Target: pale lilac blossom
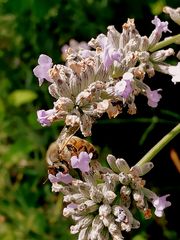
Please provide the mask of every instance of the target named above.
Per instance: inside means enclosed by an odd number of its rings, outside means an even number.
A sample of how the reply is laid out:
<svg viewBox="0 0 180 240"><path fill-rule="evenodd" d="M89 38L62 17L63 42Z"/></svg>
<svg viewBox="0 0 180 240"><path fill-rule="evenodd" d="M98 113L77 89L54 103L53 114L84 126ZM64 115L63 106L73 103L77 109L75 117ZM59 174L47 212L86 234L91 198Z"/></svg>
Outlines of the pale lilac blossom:
<svg viewBox="0 0 180 240"><path fill-rule="evenodd" d="M120 62L122 56L119 50L117 50L111 46L109 45L107 45L103 50L102 56L102 60L105 70L108 70L111 65L112 65L114 61L116 61Z"/></svg>
<svg viewBox="0 0 180 240"><path fill-rule="evenodd" d="M148 105L153 108L157 107L159 100L160 102L161 96L158 92L160 89L156 90L153 90L153 91L149 89L147 89L146 92L148 100Z"/></svg>
<svg viewBox="0 0 180 240"><path fill-rule="evenodd" d="M128 98L129 96L132 92L131 81L133 81L133 74L131 73L126 72L128 73L124 73L123 78L117 83L116 83L115 87L114 91L115 89L115 96L123 97L124 98Z"/></svg>
<svg viewBox="0 0 180 240"><path fill-rule="evenodd" d="M152 202L152 203L155 208L155 215L158 217L162 217L163 213L163 210L168 207L171 206L171 202L167 201L166 198L171 195L167 194L167 195L160 197L155 198Z"/></svg>
<svg viewBox="0 0 180 240"><path fill-rule="evenodd" d="M71 166L74 168L78 168L82 171L80 172L89 172L90 169L89 164L92 157L92 153L88 154L87 152L81 152L79 155L79 157L75 156L71 157Z"/></svg>
<svg viewBox="0 0 180 240"><path fill-rule="evenodd" d="M50 82L52 82L50 77L48 73L49 70L52 66L53 65L52 60L50 57L44 54L39 55L38 64L33 70L34 75L38 78L39 82L39 86L41 86L44 80L45 79Z"/></svg>
<svg viewBox="0 0 180 240"><path fill-rule="evenodd" d="M156 15L152 21L151 21L155 26L155 31L160 34L163 32L167 32L167 31L171 32L168 28L168 22L166 21L161 21Z"/></svg>
<svg viewBox="0 0 180 240"><path fill-rule="evenodd" d="M66 184L67 184L71 183L73 179L71 175L67 173L68 174L61 173L63 172L59 172L55 175L57 176L55 176L51 174L48 175L48 179L49 179L51 183L55 183L62 182Z"/></svg>
<svg viewBox="0 0 180 240"><path fill-rule="evenodd" d="M67 205L67 208L72 208L73 209L77 208L77 204L71 203Z"/></svg>
<svg viewBox="0 0 180 240"><path fill-rule="evenodd" d="M97 38L97 41L100 46L102 50L101 56L103 65L104 65L104 69L107 71L111 65L112 65L114 61L120 62L121 58L122 58L122 54L119 50L119 49L114 48L112 44L109 40L104 34L100 34Z"/></svg>
<svg viewBox="0 0 180 240"><path fill-rule="evenodd" d="M158 43L162 36L163 31L164 32L168 32L167 31L171 32L168 28L168 22L166 21L161 21L156 15L153 20L152 21L152 22L155 26L155 28L151 34L149 38L149 47L151 47L155 45L157 43Z"/></svg>
<svg viewBox="0 0 180 240"><path fill-rule="evenodd" d="M55 110L53 109L48 109L50 110L45 111L47 110L38 110L37 113L37 119L40 124L44 127L45 126L50 126L51 124L51 122L50 117L53 116L54 112L55 114Z"/></svg>
<svg viewBox="0 0 180 240"><path fill-rule="evenodd" d="M174 84L177 84L175 83L180 82L180 62L177 62L179 63L175 66L169 66L168 71L171 76L172 74L172 79L171 79Z"/></svg>

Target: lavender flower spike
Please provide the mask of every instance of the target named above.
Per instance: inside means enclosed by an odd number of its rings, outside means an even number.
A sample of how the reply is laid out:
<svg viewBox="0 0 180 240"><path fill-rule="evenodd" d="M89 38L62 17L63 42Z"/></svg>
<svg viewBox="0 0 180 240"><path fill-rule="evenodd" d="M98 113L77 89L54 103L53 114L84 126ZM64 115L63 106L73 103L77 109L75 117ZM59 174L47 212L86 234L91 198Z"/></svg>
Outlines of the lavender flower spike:
<svg viewBox="0 0 180 240"><path fill-rule="evenodd" d="M50 82L52 82L50 77L48 73L48 71L52 66L53 65L52 60L50 57L44 54L41 54L39 57L38 62L39 66L38 64L33 70L34 75L38 78L39 82L39 86L41 86L44 80L45 79Z"/></svg>

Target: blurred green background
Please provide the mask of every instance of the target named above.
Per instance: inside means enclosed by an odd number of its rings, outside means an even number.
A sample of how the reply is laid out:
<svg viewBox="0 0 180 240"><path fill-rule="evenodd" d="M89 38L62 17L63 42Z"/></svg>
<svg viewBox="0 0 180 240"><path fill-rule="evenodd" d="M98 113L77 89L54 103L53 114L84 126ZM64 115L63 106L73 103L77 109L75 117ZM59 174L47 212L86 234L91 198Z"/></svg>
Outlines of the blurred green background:
<svg viewBox="0 0 180 240"><path fill-rule="evenodd" d="M62 63L61 54L61 47L73 38L79 41L88 41L102 32L106 33L107 25L114 25L121 32L121 25L129 18L135 18L137 27L141 34L149 35L153 29L151 22L153 15L160 15L162 20L169 20L167 16L161 13L163 6L167 5L178 8L179 0L153 0L61 0L0 0L0 87L1 91L0 98L0 239L5 240L54 240L77 239L77 236L69 235L69 227L72 222L62 217L62 194L51 193L50 183L43 184L47 177L47 167L44 159L48 145L55 140L62 127L62 123L57 123L50 127L44 128L37 123L36 116L36 111L43 108L48 109L52 107L53 99L49 96L46 83L39 89L38 80L32 75L32 70L37 64L37 59L41 53L47 54L52 58L54 63ZM151 109L146 106L143 98L137 98L138 113L134 116L128 116L125 112L114 120L109 121L106 115L93 126L93 134L90 140L99 148L101 159L105 158L106 154L111 152L118 157L124 157L131 165L135 163L162 137L180 121L179 102L179 84L175 85L170 81L170 77L159 74L155 78L146 81L153 88L162 88L162 99L157 109ZM176 137L154 160L155 167L147 176L147 186L155 190L158 194L163 195L167 193L171 194L172 207L168 208L164 218L160 219L153 218L147 221L141 220L141 228L131 233L125 234L127 239L139 240L152 239L176 240L180 238L179 228L180 224L178 220L180 212L180 180L179 173L171 160L170 153L173 149L180 155L180 138ZM171 21L169 27L176 34L179 28ZM138 213L140 220L142 216ZM169 60L173 62L174 58Z"/></svg>

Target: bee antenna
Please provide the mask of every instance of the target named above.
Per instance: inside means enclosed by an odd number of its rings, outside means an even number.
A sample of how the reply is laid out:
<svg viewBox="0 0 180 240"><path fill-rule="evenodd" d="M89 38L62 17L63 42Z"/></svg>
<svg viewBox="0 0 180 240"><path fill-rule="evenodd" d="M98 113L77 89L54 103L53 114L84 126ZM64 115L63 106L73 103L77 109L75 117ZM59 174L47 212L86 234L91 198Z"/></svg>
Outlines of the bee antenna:
<svg viewBox="0 0 180 240"><path fill-rule="evenodd" d="M61 141L63 142L64 140L63 146L62 146L60 150L59 148L59 153L61 153L66 145L74 134L78 131L79 127L79 126L72 127L70 126L65 126L62 130L57 140L57 143L60 143Z"/></svg>
<svg viewBox="0 0 180 240"><path fill-rule="evenodd" d="M48 179L47 177L43 183L44 184L46 184L48 180Z"/></svg>

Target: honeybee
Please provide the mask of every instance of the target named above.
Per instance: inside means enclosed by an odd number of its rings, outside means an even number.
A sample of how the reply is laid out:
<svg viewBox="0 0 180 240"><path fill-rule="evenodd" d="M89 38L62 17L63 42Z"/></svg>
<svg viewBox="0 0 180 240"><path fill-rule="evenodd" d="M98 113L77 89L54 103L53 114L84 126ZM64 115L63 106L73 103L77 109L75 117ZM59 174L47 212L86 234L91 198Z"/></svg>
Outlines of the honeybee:
<svg viewBox="0 0 180 240"><path fill-rule="evenodd" d="M97 159L98 155L97 151L93 145L87 141L76 136L74 136L75 132L79 129L78 128L66 127L64 127L58 139L49 146L47 153L46 158L48 165L48 173L55 175L59 172L66 173L71 169L70 162L71 157L74 156L79 156L79 153L83 151L93 154L92 159Z"/></svg>

